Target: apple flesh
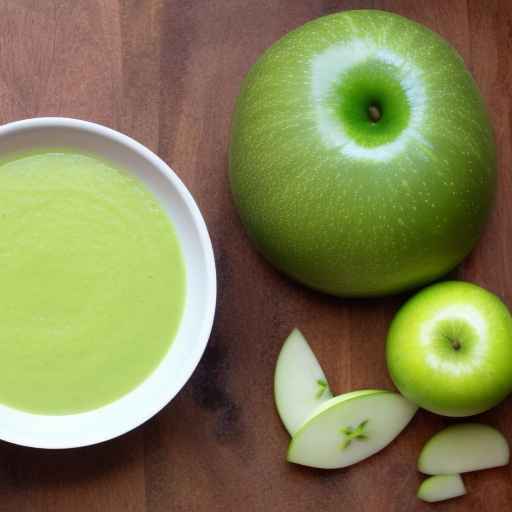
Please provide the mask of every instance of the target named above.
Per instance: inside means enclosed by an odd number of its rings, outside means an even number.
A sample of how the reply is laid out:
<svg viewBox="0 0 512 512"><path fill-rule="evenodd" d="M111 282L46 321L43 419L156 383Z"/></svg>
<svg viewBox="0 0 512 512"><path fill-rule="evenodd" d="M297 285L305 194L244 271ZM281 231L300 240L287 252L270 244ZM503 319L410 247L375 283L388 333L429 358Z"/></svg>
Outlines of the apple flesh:
<svg viewBox="0 0 512 512"><path fill-rule="evenodd" d="M284 343L277 360L274 378L274 393L276 406L280 417L291 437L314 409L331 398L332 396L326 377L318 361L305 338L298 329L294 329Z"/></svg>
<svg viewBox="0 0 512 512"><path fill-rule="evenodd" d="M466 491L462 478L458 473L453 475L435 475L424 480L420 486L417 493L417 497L422 500L428 502L435 502L442 501L465 495Z"/></svg>
<svg viewBox="0 0 512 512"><path fill-rule="evenodd" d="M492 131L483 101L471 76L459 55L446 41L423 26L391 13L374 10L352 10L316 19L291 32L265 52L250 71L243 84L234 112L230 150L230 180L234 201L251 239L270 262L288 275L313 288L341 296L372 296L394 293L430 282L454 268L475 245L493 202L496 174L496 158Z"/></svg>
<svg viewBox="0 0 512 512"><path fill-rule="evenodd" d="M410 299L400 310L392 322L387 339L386 353L388 370L395 385L403 395L423 408L435 413L448 416L467 416L477 414L494 406L506 397L512 390L512 318L507 307L497 296L482 288L471 283L454 281L436 284L424 289Z"/></svg>
<svg viewBox="0 0 512 512"><path fill-rule="evenodd" d="M497 430L489 426L475 423L466 423L449 426L435 435L426 443L419 456L418 465L419 471L425 474L436 475L463 473L506 465L509 461L509 446L503 435Z"/></svg>
<svg viewBox="0 0 512 512"><path fill-rule="evenodd" d="M289 446L287 458L289 462L317 468L330 469L346 467L369 457L390 444L409 422L415 414L417 407L398 394L383 390L360 390L335 397L321 405L304 423L294 435Z"/></svg>

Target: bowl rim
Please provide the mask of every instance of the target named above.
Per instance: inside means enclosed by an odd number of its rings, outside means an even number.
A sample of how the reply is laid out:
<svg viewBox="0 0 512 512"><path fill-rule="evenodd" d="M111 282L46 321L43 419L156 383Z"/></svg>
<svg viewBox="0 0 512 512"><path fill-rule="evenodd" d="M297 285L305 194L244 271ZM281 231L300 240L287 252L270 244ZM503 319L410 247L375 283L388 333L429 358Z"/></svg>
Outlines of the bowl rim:
<svg viewBox="0 0 512 512"><path fill-rule="evenodd" d="M12 136L20 132L36 129L69 129L87 132L118 144L137 154L149 163L153 171L158 173L170 183L182 200L195 229L201 249L200 259L204 262L206 274L203 321L195 350L189 360L189 365L171 389L160 398L156 397L152 407L147 408L144 414L134 413L130 420L97 435L81 441L79 434L73 442L52 443L39 439L28 439L26 435L6 435L0 430L0 439L21 446L49 449L68 449L98 444L118 437L140 426L154 416L171 402L188 381L197 367L206 349L213 325L217 299L217 281L215 259L211 239L204 219L193 197L185 185L168 164L147 147L129 136L113 129L97 123L74 118L62 117L34 117L10 122L0 126L0 140L7 136ZM124 398L120 398L100 408L74 414L58 416L33 414L18 410L15 412L30 418L67 418L90 414L101 409L110 407ZM143 385L149 376L135 388L136 389Z"/></svg>

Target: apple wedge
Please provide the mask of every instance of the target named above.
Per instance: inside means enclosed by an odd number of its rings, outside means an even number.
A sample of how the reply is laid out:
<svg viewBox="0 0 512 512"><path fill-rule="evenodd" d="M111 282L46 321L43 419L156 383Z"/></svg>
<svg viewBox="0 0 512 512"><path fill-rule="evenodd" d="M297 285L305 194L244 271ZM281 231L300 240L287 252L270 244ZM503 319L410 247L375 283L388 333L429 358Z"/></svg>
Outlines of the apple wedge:
<svg viewBox="0 0 512 512"><path fill-rule="evenodd" d="M317 468L330 469L340 468L354 464L378 452L390 443L405 428L416 412L417 406L396 393L383 390L360 390L335 397L320 406L304 423L294 435L289 446L287 458L289 462Z"/></svg>
<svg viewBox="0 0 512 512"><path fill-rule="evenodd" d="M429 477L422 482L417 493L417 497L422 500L428 502L437 502L465 495L466 491L462 478L458 473L453 475L437 475Z"/></svg>
<svg viewBox="0 0 512 512"><path fill-rule="evenodd" d="M305 420L319 405L332 398L332 394L330 390L324 373L307 341L298 329L294 329L285 341L282 348L277 361L274 379L274 392L276 406L280 417L287 430L292 436Z"/></svg>
<svg viewBox="0 0 512 512"><path fill-rule="evenodd" d="M506 465L509 461L509 447L507 441L501 433L490 426L474 423L463 423L450 426L434 435L426 444L420 454L418 462L418 470L424 474L435 475L463 473Z"/></svg>

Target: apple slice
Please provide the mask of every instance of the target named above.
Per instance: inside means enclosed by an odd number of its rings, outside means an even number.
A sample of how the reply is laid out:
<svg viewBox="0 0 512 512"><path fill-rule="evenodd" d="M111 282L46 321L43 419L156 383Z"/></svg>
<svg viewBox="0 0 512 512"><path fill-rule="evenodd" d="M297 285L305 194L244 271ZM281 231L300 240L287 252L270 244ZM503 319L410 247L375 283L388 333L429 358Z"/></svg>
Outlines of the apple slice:
<svg viewBox="0 0 512 512"><path fill-rule="evenodd" d="M294 329L285 341L278 358L274 378L274 388L275 402L279 415L287 430L292 436L305 420L319 405L332 398L332 394L323 371L307 341L298 329Z"/></svg>
<svg viewBox="0 0 512 512"><path fill-rule="evenodd" d="M420 486L417 493L417 497L422 500L428 502L437 502L465 495L466 491L462 478L458 473L453 475L438 475L432 476L424 480Z"/></svg>
<svg viewBox="0 0 512 512"><path fill-rule="evenodd" d="M501 433L490 426L474 423L463 423L452 425L434 435L426 444L421 451L418 462L418 469L423 473L433 475L462 473L506 465L509 461L509 447L507 441Z"/></svg>
<svg viewBox="0 0 512 512"><path fill-rule="evenodd" d="M292 438L288 451L288 461L294 463L317 468L330 469L345 467L360 461L383 449L404 429L416 412L417 406L396 393L383 390L362 390L338 396L321 405L304 423Z"/></svg>

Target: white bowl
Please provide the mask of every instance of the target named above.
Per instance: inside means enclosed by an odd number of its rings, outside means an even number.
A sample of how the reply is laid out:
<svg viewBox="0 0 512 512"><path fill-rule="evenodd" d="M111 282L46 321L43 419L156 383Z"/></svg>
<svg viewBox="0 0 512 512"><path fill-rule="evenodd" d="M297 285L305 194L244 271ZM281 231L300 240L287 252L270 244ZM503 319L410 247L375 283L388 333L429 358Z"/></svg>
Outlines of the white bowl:
<svg viewBox="0 0 512 512"><path fill-rule="evenodd" d="M55 117L28 119L0 126L0 156L34 148L69 147L94 153L109 160L137 176L152 191L172 220L179 238L186 266L187 289L184 313L176 336L169 351L154 372L142 383L128 394L105 406L88 412L61 416L31 414L0 405L0 439L25 446L44 448L68 448L90 445L116 437L142 424L169 403L187 381L198 364L207 344L213 322L216 300L216 272L212 246L203 217L187 189L166 163L144 146L123 134L97 124L73 119Z"/></svg>

